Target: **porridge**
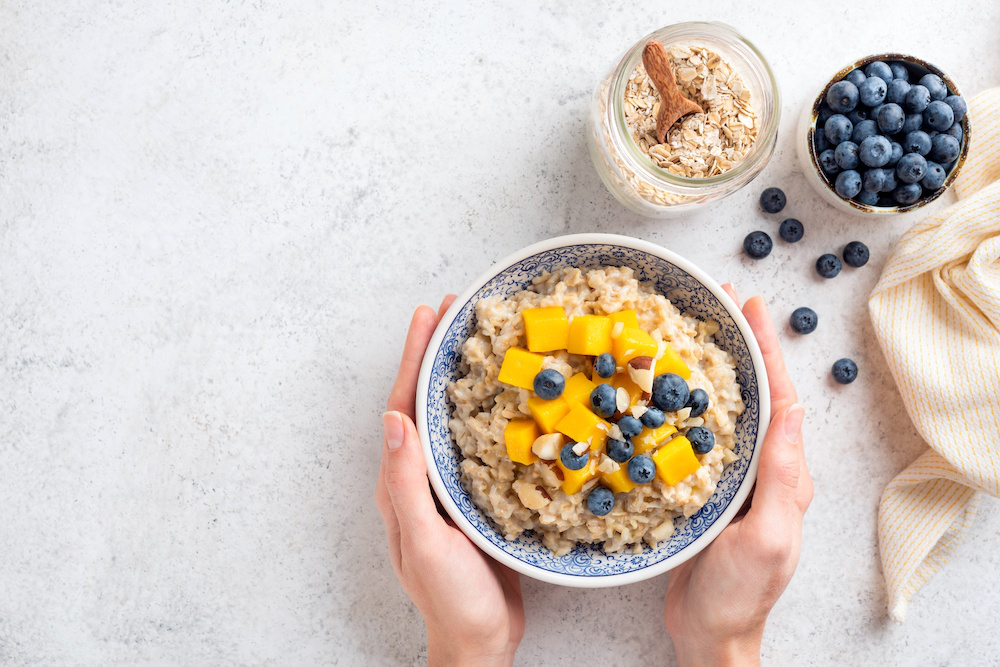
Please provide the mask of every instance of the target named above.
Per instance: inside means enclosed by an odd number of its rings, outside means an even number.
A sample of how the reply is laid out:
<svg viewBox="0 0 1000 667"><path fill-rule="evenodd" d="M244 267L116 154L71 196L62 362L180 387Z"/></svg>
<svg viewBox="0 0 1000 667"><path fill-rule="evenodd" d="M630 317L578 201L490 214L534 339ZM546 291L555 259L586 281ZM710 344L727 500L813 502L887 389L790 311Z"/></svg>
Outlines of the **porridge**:
<svg viewBox="0 0 1000 667"><path fill-rule="evenodd" d="M532 529L557 556L567 553L577 542L600 543L607 552L640 552L671 536L675 517L693 515L710 499L726 465L735 460L735 422L744 409L731 355L713 343L718 324L686 316L650 285L638 282L631 268L608 267L588 270L570 268L538 276L529 288L504 299L493 297L477 302L475 333L462 345L461 377L447 387L451 410L449 427L463 456L460 466L463 483L474 503L488 515L508 540Z"/></svg>

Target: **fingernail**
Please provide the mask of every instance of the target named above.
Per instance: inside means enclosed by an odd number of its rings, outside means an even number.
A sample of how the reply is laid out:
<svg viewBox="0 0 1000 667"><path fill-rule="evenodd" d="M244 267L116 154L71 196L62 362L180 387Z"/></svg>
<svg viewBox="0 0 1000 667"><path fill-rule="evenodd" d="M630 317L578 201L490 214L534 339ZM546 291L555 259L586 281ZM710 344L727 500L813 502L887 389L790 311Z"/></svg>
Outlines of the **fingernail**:
<svg viewBox="0 0 1000 667"><path fill-rule="evenodd" d="M383 422L385 438L387 446L390 450L397 450L402 444L404 436L404 430L402 418L399 412L393 411L388 411L383 414Z"/></svg>
<svg viewBox="0 0 1000 667"><path fill-rule="evenodd" d="M787 410L784 422L785 438L791 442L798 442L801 438L801 431L804 415L804 407L799 404L795 404Z"/></svg>

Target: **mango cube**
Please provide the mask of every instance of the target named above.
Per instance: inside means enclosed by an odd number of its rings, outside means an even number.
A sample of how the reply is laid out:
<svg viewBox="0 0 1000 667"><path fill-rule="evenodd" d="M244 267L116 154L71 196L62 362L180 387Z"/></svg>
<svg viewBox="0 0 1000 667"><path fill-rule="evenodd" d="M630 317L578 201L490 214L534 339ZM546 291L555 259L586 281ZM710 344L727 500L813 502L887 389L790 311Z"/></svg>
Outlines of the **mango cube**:
<svg viewBox="0 0 1000 667"><path fill-rule="evenodd" d="M700 463L695 455L689 440L683 436L678 436L669 443L651 455L657 468L658 475L667 485L674 485L686 478L700 468Z"/></svg>
<svg viewBox="0 0 1000 667"><path fill-rule="evenodd" d="M556 424L570 411L570 405L563 396L552 400L546 400L533 395L527 402L528 408L534 420L542 432L548 434L556 432Z"/></svg>
<svg viewBox="0 0 1000 667"><path fill-rule="evenodd" d="M590 406L590 396L597 385L593 382L583 373L576 373L566 381L562 397L566 401L569 406L579 403Z"/></svg>
<svg viewBox="0 0 1000 667"><path fill-rule="evenodd" d="M527 348L533 352L546 352L566 349L568 340L569 321L562 306L551 307L526 309L521 312L523 318L527 341Z"/></svg>
<svg viewBox="0 0 1000 667"><path fill-rule="evenodd" d="M500 382L522 388L532 390L535 376L541 371L545 356L512 346L506 352L498 376Z"/></svg>
<svg viewBox="0 0 1000 667"><path fill-rule="evenodd" d="M636 312L635 310L631 309L629 310L619 311L608 316L612 323L622 322L625 328L631 328L640 329Z"/></svg>
<svg viewBox="0 0 1000 667"><path fill-rule="evenodd" d="M504 436L508 457L513 462L529 465L539 459L532 451L531 448L534 442L541 434L535 422L530 419L516 419L508 422L504 432Z"/></svg>
<svg viewBox="0 0 1000 667"><path fill-rule="evenodd" d="M655 368L655 374L658 375L669 372L678 375L686 380L690 379L691 373L689 368L674 349L668 343L664 355L656 361Z"/></svg>
<svg viewBox="0 0 1000 667"><path fill-rule="evenodd" d="M611 334L613 323L607 316L587 315L580 315L575 317L570 321L569 326L567 350L572 354L589 355L595 356L612 351L612 341Z"/></svg>
<svg viewBox="0 0 1000 667"><path fill-rule="evenodd" d="M599 417L581 403L574 403L569 411L556 425L556 430L565 435L575 442L584 442L589 443L591 451L597 451L603 446L608 435L610 424Z"/></svg>
<svg viewBox="0 0 1000 667"><path fill-rule="evenodd" d="M586 465L579 470L568 470L559 459L557 464L562 473L563 478L562 489L568 495L572 495L579 492L584 484L598 475L596 456L590 456Z"/></svg>
<svg viewBox="0 0 1000 667"><path fill-rule="evenodd" d="M635 454L645 453L654 449L668 438L678 431L672 424L665 423L658 428L652 429L644 427L640 434L633 439Z"/></svg>
<svg viewBox="0 0 1000 667"><path fill-rule="evenodd" d="M632 490L636 486L627 475L627 464L621 464L618 470L613 473L601 473L601 482L615 493L626 493Z"/></svg>
<svg viewBox="0 0 1000 667"><path fill-rule="evenodd" d="M627 372L623 371L614 375L610 380L610 383L615 389L624 388L628 394L630 399L629 404L630 409L642 397L643 391L631 378Z"/></svg>
<svg viewBox="0 0 1000 667"><path fill-rule="evenodd" d="M659 349L658 343L646 332L637 328L625 328L618 337L612 340L612 352L619 366L625 366L629 360L639 356L655 357Z"/></svg>

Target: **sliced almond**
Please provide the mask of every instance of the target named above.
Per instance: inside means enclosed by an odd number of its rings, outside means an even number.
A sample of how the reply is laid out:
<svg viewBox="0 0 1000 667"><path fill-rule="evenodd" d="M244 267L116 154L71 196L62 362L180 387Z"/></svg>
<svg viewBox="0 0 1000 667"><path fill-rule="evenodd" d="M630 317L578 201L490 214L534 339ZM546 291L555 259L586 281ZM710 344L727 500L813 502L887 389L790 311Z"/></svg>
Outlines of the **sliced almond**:
<svg viewBox="0 0 1000 667"><path fill-rule="evenodd" d="M620 427L616 424L612 424L609 434L609 438L617 440L623 440L625 439L621 431Z"/></svg>
<svg viewBox="0 0 1000 667"><path fill-rule="evenodd" d="M646 404L640 402L631 408L631 415L637 419L640 419L647 410Z"/></svg>
<svg viewBox="0 0 1000 667"><path fill-rule="evenodd" d="M559 456L562 443L563 436L557 432L552 434L546 434L539 437L532 444L532 452L541 459L548 461L556 460Z"/></svg>
<svg viewBox="0 0 1000 667"><path fill-rule="evenodd" d="M605 455L602 455L600 462L597 467L598 472L607 473L609 474L616 472L620 467L620 465Z"/></svg>
<svg viewBox="0 0 1000 667"><path fill-rule="evenodd" d="M616 407L618 412L624 412L629 406L631 398L627 390L623 387L619 387L616 392Z"/></svg>
<svg viewBox="0 0 1000 667"><path fill-rule="evenodd" d="M529 482L522 480L516 480L512 486L522 504L529 509L535 510L540 509L549 504L550 498L543 488Z"/></svg>
<svg viewBox="0 0 1000 667"><path fill-rule="evenodd" d="M585 442L577 442L572 448L573 453L578 456L582 456L589 448L589 443Z"/></svg>
<svg viewBox="0 0 1000 667"><path fill-rule="evenodd" d="M627 365L629 375L632 380L643 392L647 393L651 392L655 373L654 368L654 361L652 357L646 356L639 356L630 360Z"/></svg>

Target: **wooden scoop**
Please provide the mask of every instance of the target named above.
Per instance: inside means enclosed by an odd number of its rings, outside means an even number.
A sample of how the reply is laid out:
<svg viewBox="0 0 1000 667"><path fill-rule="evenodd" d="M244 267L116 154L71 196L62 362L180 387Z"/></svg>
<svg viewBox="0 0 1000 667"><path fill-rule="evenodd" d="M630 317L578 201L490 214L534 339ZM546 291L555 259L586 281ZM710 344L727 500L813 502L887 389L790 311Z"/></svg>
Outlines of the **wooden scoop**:
<svg viewBox="0 0 1000 667"><path fill-rule="evenodd" d="M666 135L670 127L680 118L691 113L700 113L704 110L696 103L683 96L677 85L671 68L666 50L662 43L656 40L651 40L643 49L642 60L648 76L652 81L660 96L660 103L656 121L656 135L658 143L664 143Z"/></svg>

